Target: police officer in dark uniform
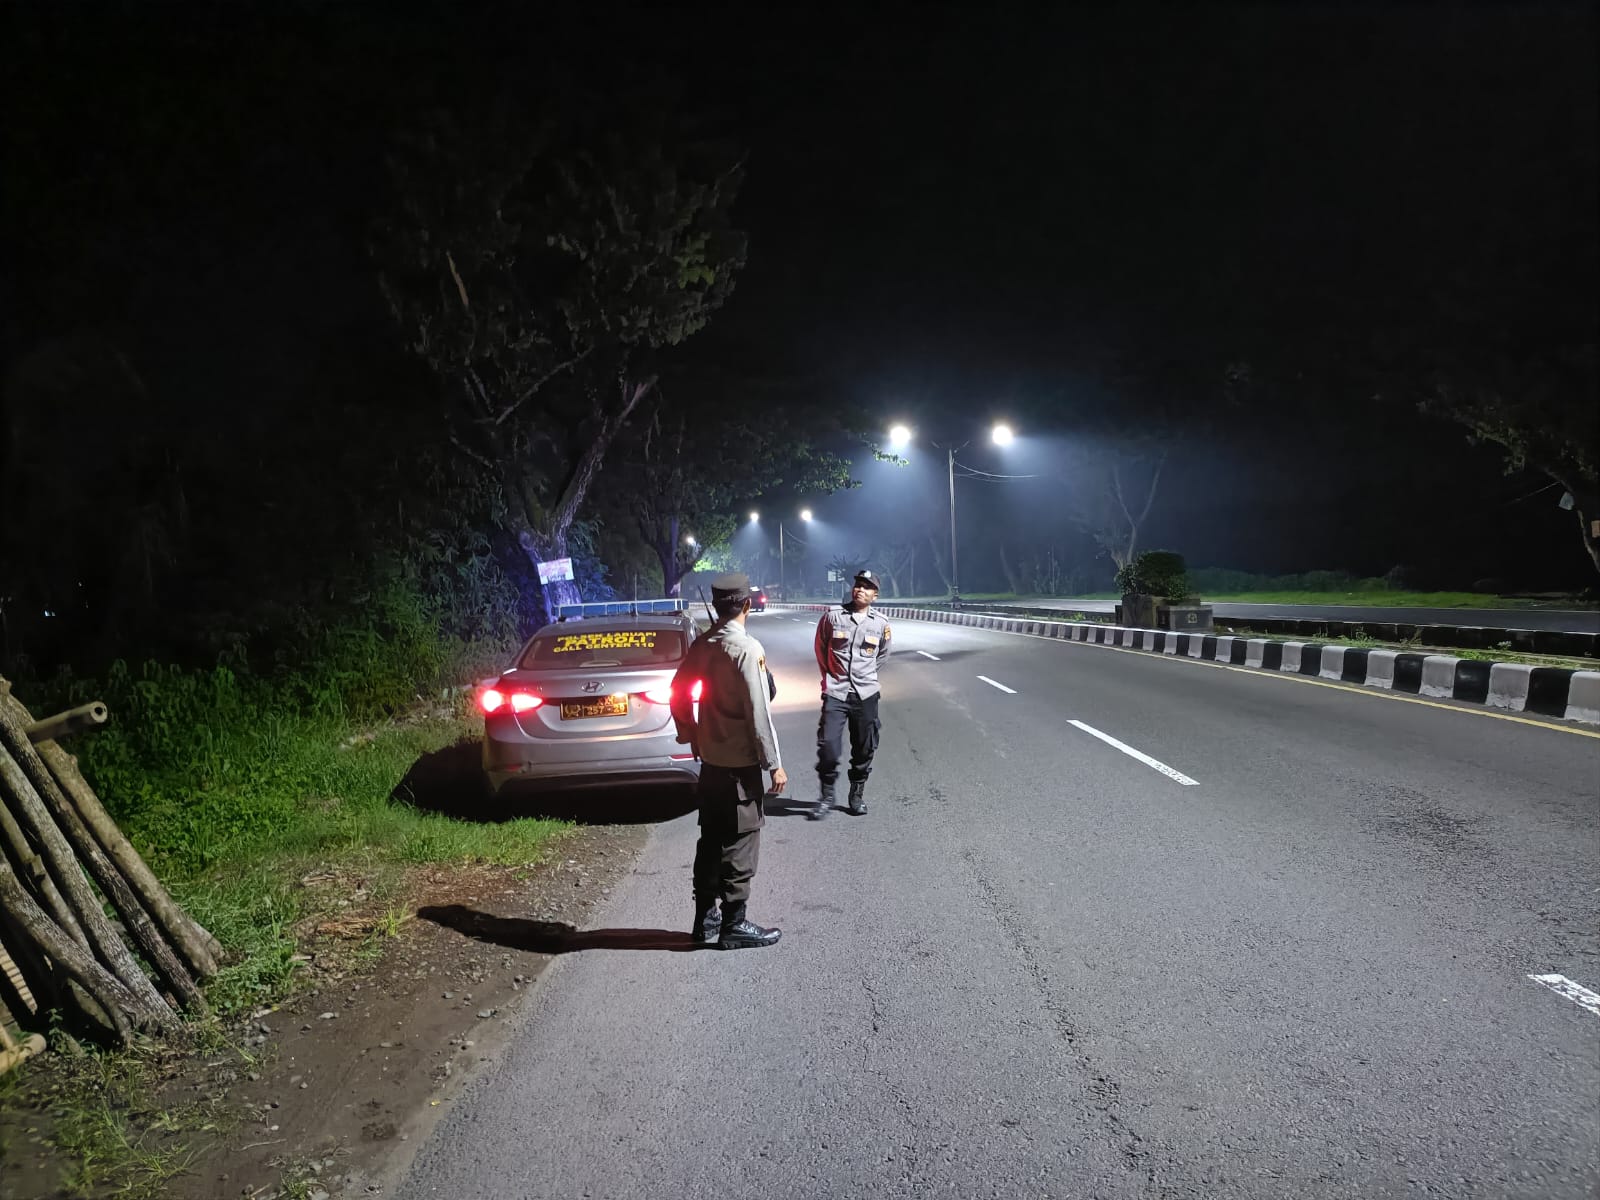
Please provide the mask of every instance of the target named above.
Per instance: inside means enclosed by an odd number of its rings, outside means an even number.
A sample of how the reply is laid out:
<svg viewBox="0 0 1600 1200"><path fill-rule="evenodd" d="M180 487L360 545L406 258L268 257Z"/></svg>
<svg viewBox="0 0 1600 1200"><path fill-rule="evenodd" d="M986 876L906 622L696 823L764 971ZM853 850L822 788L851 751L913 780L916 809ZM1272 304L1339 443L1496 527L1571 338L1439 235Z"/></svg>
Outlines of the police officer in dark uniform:
<svg viewBox="0 0 1600 1200"><path fill-rule="evenodd" d="M891 632L888 620L870 607L879 590L876 574L864 568L854 576L850 602L839 609L830 609L820 618L815 637L815 656L821 672L822 702L817 741L818 803L810 815L812 820L824 820L835 804L835 788L845 728L849 729L851 753L849 767L849 811L857 816L866 814L864 791L878 743L880 730L878 666L889 653Z"/></svg>
<svg viewBox="0 0 1600 1200"><path fill-rule="evenodd" d="M764 824L764 771L770 772L772 794L782 793L786 784L770 708L770 679L762 646L745 630L750 604L750 584L744 574L727 574L712 580L715 625L692 644L671 685L671 707L679 742L689 744L702 765L699 780L699 833L693 875L695 910L691 936L697 943L731 949L770 946L782 937L779 929L762 927L747 919L746 907L759 857L760 831ZM694 697L694 684L701 684L697 708Z"/></svg>

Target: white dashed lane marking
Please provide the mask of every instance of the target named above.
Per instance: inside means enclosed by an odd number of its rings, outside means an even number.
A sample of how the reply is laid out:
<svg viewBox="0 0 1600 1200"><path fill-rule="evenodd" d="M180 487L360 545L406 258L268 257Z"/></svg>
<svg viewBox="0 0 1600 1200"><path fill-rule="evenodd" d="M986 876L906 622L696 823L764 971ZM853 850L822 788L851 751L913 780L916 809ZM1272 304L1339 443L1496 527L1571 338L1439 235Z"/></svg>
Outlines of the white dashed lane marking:
<svg viewBox="0 0 1600 1200"><path fill-rule="evenodd" d="M986 676L978 675L977 678L995 688L1007 694L1016 694L1015 690L1008 687Z"/></svg>
<svg viewBox="0 0 1600 1200"><path fill-rule="evenodd" d="M1141 752L1079 720L1069 720L1070 724L1167 776L1184 786L1198 786L1198 782L1167 765Z"/></svg>
<svg viewBox="0 0 1600 1200"><path fill-rule="evenodd" d="M941 661L937 656L923 650L918 650L917 653L928 659L935 661Z"/></svg>
<svg viewBox="0 0 1600 1200"><path fill-rule="evenodd" d="M1593 1014L1600 1015L1600 995L1582 986L1559 974L1528 975L1528 978L1567 998Z"/></svg>

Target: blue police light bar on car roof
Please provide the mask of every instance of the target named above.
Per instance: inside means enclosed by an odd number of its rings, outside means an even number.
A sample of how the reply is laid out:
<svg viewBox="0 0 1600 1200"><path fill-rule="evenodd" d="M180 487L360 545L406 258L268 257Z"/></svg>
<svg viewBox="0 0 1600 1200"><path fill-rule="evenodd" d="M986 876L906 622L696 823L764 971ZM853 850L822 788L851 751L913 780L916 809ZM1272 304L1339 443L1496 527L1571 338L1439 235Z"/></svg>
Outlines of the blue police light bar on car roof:
<svg viewBox="0 0 1600 1200"><path fill-rule="evenodd" d="M672 613L685 611L686 604L682 597L639 601L610 601L560 605L557 609L557 619L562 621L587 617L618 616L631 616Z"/></svg>

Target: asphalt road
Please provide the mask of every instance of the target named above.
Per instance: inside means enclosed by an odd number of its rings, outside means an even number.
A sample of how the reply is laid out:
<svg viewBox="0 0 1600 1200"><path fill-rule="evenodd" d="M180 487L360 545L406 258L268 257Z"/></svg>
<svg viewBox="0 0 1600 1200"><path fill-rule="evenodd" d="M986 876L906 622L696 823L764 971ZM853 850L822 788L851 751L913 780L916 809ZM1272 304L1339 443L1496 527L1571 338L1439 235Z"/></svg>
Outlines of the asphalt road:
<svg viewBox="0 0 1600 1200"><path fill-rule="evenodd" d="M1212 604L1215 618L1241 620L1261 618L1427 624L1565 632L1600 633L1600 609L1483 609L1221 603ZM965 602L963 607L975 611L1016 607L1101 614L1113 613L1116 606L1114 601L1050 598L989 605L978 602Z"/></svg>
<svg viewBox="0 0 1600 1200"><path fill-rule="evenodd" d="M896 622L869 816L806 822L816 695L807 618L771 612L751 619L780 677L779 731L796 798L771 804L751 916L784 927L784 942L766 951L595 950L563 956L542 978L511 1049L469 1088L423 1146L398 1197L1423 1197L1575 1199L1600 1192L1600 1014L1528 977L1552 973L1600 991L1600 740L1563 727L1271 674L957 627ZM601 918L647 947L685 947L695 826L692 816L655 827L642 859Z"/></svg>

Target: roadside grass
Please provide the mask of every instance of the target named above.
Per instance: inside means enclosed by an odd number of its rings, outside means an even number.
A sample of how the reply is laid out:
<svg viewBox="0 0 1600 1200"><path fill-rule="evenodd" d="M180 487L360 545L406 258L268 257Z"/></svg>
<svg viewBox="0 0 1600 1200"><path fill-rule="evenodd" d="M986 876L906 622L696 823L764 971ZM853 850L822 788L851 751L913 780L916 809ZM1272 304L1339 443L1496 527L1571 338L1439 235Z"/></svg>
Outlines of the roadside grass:
<svg viewBox="0 0 1600 1200"><path fill-rule="evenodd" d="M213 747L227 767L212 775L191 819L174 830L167 805L156 804L124 826L180 902L227 947L229 961L206 988L214 1016L191 1026L217 1085L211 1097L174 1107L161 1100L159 1082L174 1051L89 1049L57 1033L49 1060L24 1065L22 1080L48 1071L48 1102L16 1082L0 1095L0 1108L27 1103L10 1124L44 1128L62 1166L61 1184L71 1195L155 1198L189 1164L196 1140L224 1133L238 1121L221 1092L253 1065L254 1048L234 1043L225 1031L229 1022L286 1000L310 977L304 950L313 934L331 928L343 935L319 940L318 969L359 969L376 961L413 915L404 890L408 871L423 865L484 864L531 867L546 858L571 825L527 817L490 824L459 821L390 798L417 759L460 742L477 724L461 706L417 720L391 722L352 739L348 725L323 720L275 723L257 731L239 730ZM269 821L229 819L243 804L259 804L276 815Z"/></svg>
<svg viewBox="0 0 1600 1200"><path fill-rule="evenodd" d="M473 735L476 723L460 701L421 720L393 722L353 738L344 723L326 720L278 721L235 729L210 747L213 759L205 788L186 797L161 795L125 822L125 828L179 900L229 950L229 962L207 988L208 999L220 1016L278 1001L293 988L303 926L359 901L388 903L385 927L396 932L404 917L396 891L407 867L461 863L533 866L568 827L561 822L524 818L494 824L459 821L391 797L415 762Z"/></svg>
<svg viewBox="0 0 1600 1200"><path fill-rule="evenodd" d="M429 683L422 701L411 682L390 690L389 718L376 705L348 706L327 681L294 676L285 683L219 667L203 672L148 666L137 672L121 667L104 680L62 680L38 690L37 706L47 711L93 696L111 706L112 723L74 743L84 772L127 835L177 900L224 945L228 961L205 988L213 1015L189 1024L209 1082L200 1101L164 1099L162 1085L186 1052L145 1045L115 1050L87 1047L56 1029L51 1055L24 1063L0 1087L0 1125L19 1160L30 1148L17 1139L46 1138L61 1187L74 1196L157 1197L191 1159L196 1141L225 1132L231 1123L226 1086L256 1065L255 1046L235 1044L228 1032L251 1013L280 1003L312 980L307 951L315 942L317 973L357 968L376 961L412 916L407 887L421 868L481 864L530 868L546 858L571 827L565 822L521 817L497 823L458 820L417 806L402 785L419 761L475 738L480 728L467 694Z"/></svg>
<svg viewBox="0 0 1600 1200"><path fill-rule="evenodd" d="M1383 589L1364 589L1347 591L1255 591L1207 593L1203 599L1207 602L1331 606L1483 609L1487 608L1528 609L1556 607L1552 602L1480 593L1400 591ZM1576 605L1577 601L1564 601L1568 605Z"/></svg>
<svg viewBox="0 0 1600 1200"><path fill-rule="evenodd" d="M53 1054L46 1060L32 1059L7 1076L0 1091L0 1108L12 1111L16 1118L0 1157L20 1160L28 1150L16 1138L48 1138L59 1162L59 1188L67 1195L87 1197L113 1195L131 1200L155 1200L167 1194L167 1183L188 1169L195 1156L193 1137L226 1134L242 1119L218 1092L174 1105L160 1098L158 1084L179 1052L147 1042L116 1051L88 1049L56 1028L49 1037ZM216 1076L219 1090L237 1074L238 1065L253 1061L246 1051L231 1052L215 1019L195 1024L196 1052L209 1057L223 1053L222 1073Z"/></svg>

